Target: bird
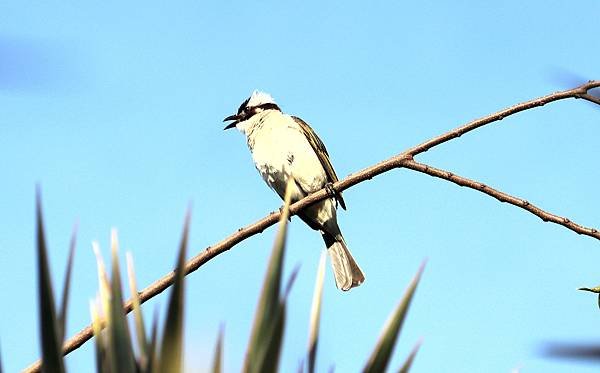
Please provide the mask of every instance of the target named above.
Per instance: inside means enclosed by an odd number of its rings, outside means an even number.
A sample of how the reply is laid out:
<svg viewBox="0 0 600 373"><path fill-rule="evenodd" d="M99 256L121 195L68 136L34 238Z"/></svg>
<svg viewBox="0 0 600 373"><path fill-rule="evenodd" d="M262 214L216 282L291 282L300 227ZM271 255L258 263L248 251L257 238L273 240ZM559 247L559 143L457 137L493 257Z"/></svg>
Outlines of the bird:
<svg viewBox="0 0 600 373"><path fill-rule="evenodd" d="M244 134L256 168L266 183L283 199L289 178L293 177L291 196L291 201L295 202L323 188L327 188L332 196L302 210L298 215L309 227L320 232L331 260L336 286L344 292L363 284L365 275L349 251L337 221L337 203L346 211L346 205L341 193L335 192L331 186L338 178L332 165L326 147L307 122L296 116L284 114L272 96L267 93L256 90L238 107L237 113L226 117L222 122L229 122L223 130L236 128Z"/></svg>

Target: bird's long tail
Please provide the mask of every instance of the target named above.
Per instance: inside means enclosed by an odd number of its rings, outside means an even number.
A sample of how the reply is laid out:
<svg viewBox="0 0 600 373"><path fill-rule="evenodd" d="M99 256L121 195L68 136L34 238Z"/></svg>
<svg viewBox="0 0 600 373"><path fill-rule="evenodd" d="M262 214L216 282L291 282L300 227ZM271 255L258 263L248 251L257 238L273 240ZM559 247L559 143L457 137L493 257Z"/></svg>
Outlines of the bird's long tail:
<svg viewBox="0 0 600 373"><path fill-rule="evenodd" d="M336 285L340 290L347 291L354 287L356 287L363 283L365 278L362 271L350 253L342 236L340 234L337 239L327 233L321 233L327 247L327 250L330 256L335 278Z"/></svg>

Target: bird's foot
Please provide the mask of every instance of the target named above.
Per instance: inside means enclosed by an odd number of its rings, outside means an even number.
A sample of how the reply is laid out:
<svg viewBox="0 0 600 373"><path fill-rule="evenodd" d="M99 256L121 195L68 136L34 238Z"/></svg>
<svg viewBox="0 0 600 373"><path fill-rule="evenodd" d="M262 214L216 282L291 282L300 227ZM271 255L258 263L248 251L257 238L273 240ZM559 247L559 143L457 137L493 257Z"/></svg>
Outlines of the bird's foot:
<svg viewBox="0 0 600 373"><path fill-rule="evenodd" d="M279 211L282 215L284 207L283 205L279 208ZM287 220L289 221L287 222L291 222L291 215L289 215Z"/></svg>
<svg viewBox="0 0 600 373"><path fill-rule="evenodd" d="M338 205L338 194L333 187L333 183L329 182L327 183L326 183L324 187L330 197L335 199L336 205L336 209Z"/></svg>
<svg viewBox="0 0 600 373"><path fill-rule="evenodd" d="M330 197L336 197L337 195L337 193L333 187L333 183L329 182L327 183L326 183L324 187Z"/></svg>

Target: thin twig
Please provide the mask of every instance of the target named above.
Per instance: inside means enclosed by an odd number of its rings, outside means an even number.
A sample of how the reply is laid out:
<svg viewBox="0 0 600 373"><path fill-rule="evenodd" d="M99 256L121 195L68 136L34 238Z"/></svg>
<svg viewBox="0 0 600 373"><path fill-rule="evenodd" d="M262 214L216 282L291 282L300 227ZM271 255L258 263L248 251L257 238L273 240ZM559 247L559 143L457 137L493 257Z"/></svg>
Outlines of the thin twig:
<svg viewBox="0 0 600 373"><path fill-rule="evenodd" d="M581 98L589 101L596 104L600 105L600 97L597 97L586 93L579 96Z"/></svg>
<svg viewBox="0 0 600 373"><path fill-rule="evenodd" d="M403 165L404 167L446 180L461 186L474 189L495 198L501 202L505 202L526 210L539 217L545 222L551 222L562 226L579 234L586 235L600 240L600 232L596 229L582 226L573 222L569 218L559 216L545 211L525 200L508 194L493 188L483 183L460 176L453 173L411 160L407 160Z"/></svg>
<svg viewBox="0 0 600 373"><path fill-rule="evenodd" d="M500 111L475 120L470 122L451 131L424 142L404 152L413 156L426 151L437 145L458 137L468 132L490 123L502 120L506 117L517 113L523 111L542 106L555 101L571 98L582 98L596 103L600 105L600 101L594 101L595 97L588 94L589 90L600 87L600 81L594 81L592 80L584 84L571 90L561 91L515 105Z"/></svg>
<svg viewBox="0 0 600 373"><path fill-rule="evenodd" d="M420 144L384 161L355 173L333 184L333 189L338 192L345 190L355 185L396 168L408 168L450 181L459 185L466 186L482 192L500 200L524 209L547 221L555 223L577 232L600 240L600 234L597 229L584 227L569 220L547 212L523 200L469 179L414 161L413 157L445 142L449 141L484 125L501 120L505 117L559 100L570 98L583 98L589 101L596 102L589 99L588 91L594 88L600 87L600 81L591 81L573 89L559 92L518 104L498 112L476 120ZM260 233L277 222L280 216L279 212L272 213L258 221L239 230L218 243L207 248L186 263L185 269L186 275L196 270L211 259L228 250L240 242L252 236ZM170 272L144 289L139 295L141 304L164 291L173 283L174 273ZM63 347L64 353L68 354L82 345L94 335L90 324L68 340ZM306 197L290 206L290 215L296 215L299 211L308 206L329 197L329 193L325 188ZM40 372L40 361L36 361L22 372ZM129 299L124 306L126 312L130 312L132 308L132 303Z"/></svg>

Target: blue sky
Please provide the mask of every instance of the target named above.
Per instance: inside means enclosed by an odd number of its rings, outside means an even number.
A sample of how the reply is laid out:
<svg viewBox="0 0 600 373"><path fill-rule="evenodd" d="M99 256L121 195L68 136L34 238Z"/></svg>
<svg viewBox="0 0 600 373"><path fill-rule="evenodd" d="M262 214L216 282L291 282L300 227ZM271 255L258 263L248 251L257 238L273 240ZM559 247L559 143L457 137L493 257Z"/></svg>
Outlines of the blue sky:
<svg viewBox="0 0 600 373"><path fill-rule="evenodd" d="M3 305L0 320L0 345L5 371L18 371L39 356L34 255L34 184L42 185L52 269L56 285L61 284L72 224L80 222L68 327L70 335L89 323L88 301L96 294L97 284L91 241L98 240L107 255L111 227L119 229L123 251L132 251L141 288L172 269L188 201L193 201L190 256L281 206L278 197L265 186L253 166L242 135L224 131L222 122L255 88L270 92L285 111L307 120L326 144L338 174L343 177L475 118L525 100L579 84L578 79L600 79L597 27L600 4L596 1L563 1L495 2L310 2L172 2L167 5L109 1L99 4L1 2L0 9L0 292ZM318 369L325 372L333 364L338 372L356 371L364 364L386 319L424 258L429 261L396 349L392 367L398 367L418 339L424 338L414 371L553 372L593 372L599 363L549 359L540 352L547 343L599 344L600 312L592 295L576 292L576 287L600 284L600 253L598 241L581 236L471 190L407 170L395 170L345 192L348 210L338 215L348 245L366 273L365 285L346 294L335 289L332 273L326 275ZM418 160L479 180L585 225L600 227L598 148L600 110L585 102L570 99L508 118L420 155ZM271 229L240 244L187 277L186 364L192 373L209 368L219 324L225 322L225 366L228 371L239 371L275 230ZM311 295L322 241L320 235L293 218L285 262L287 275L298 262L302 266L292 292L281 369L293 372L305 351ZM93 344L89 343L66 358L70 371L90 371L93 366ZM163 294L144 306L148 315L167 302Z"/></svg>

